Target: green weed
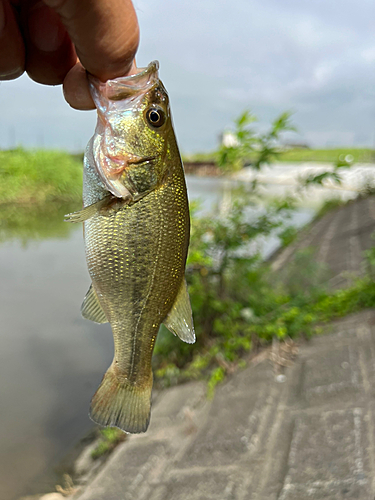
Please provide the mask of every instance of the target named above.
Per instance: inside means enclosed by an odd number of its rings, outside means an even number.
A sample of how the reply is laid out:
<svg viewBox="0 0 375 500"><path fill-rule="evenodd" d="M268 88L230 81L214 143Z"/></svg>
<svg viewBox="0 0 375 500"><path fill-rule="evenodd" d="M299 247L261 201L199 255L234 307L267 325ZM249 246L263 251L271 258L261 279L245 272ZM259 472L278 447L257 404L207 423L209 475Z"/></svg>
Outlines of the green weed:
<svg viewBox="0 0 375 500"><path fill-rule="evenodd" d="M126 434L121 430L115 427L108 427L106 428L100 429L100 440L98 444L91 454L91 457L95 460L107 454L113 450L119 443L123 442L126 438Z"/></svg>

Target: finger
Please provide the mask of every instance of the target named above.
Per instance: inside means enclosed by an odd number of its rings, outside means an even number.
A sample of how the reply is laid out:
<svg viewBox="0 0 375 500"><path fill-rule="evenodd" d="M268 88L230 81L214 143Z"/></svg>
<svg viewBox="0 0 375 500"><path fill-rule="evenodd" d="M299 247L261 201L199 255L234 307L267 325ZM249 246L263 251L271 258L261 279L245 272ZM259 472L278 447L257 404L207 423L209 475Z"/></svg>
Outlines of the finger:
<svg viewBox="0 0 375 500"><path fill-rule="evenodd" d="M16 78L24 72L25 58L25 52L23 39L19 29L13 9L7 0L0 0L0 80L8 80Z"/></svg>
<svg viewBox="0 0 375 500"><path fill-rule="evenodd" d="M64 26L55 12L40 1L29 0L24 6L22 12L22 21L24 29L24 35L26 42L26 70L30 77L39 83L52 85L61 84L69 70L75 65L77 58L73 45Z"/></svg>
<svg viewBox="0 0 375 500"><path fill-rule="evenodd" d="M68 73L65 78L63 85L64 96L69 105L73 108L79 110L88 110L95 109L95 105L90 92L87 76L87 72L83 67L79 61ZM139 71L134 60L129 73L134 74Z"/></svg>
<svg viewBox="0 0 375 500"><path fill-rule="evenodd" d="M139 41L139 31L137 19L131 0L43 0L46 4L52 7L59 15L71 39L75 46L76 52L83 66L92 74L104 81L108 79L128 74L137 50Z"/></svg>
<svg viewBox="0 0 375 500"><path fill-rule="evenodd" d="M94 109L95 106L90 94L87 77L87 72L79 62L68 72L65 78L63 88L65 100L75 109L84 110Z"/></svg>

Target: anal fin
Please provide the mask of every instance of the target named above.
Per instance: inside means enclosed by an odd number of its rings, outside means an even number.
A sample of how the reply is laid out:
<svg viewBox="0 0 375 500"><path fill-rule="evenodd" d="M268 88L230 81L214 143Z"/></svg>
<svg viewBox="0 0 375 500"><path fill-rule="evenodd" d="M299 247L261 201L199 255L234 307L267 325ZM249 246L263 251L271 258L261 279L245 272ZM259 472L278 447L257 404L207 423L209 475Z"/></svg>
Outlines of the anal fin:
<svg viewBox="0 0 375 500"><path fill-rule="evenodd" d="M108 321L104 312L100 304L96 293L92 285L91 285L85 297L81 307L81 313L84 318L100 324L107 323Z"/></svg>
<svg viewBox="0 0 375 500"><path fill-rule="evenodd" d="M174 334L178 336L183 341L187 343L194 343L196 339L193 322L191 306L186 281L184 277L175 301L171 309L163 322L166 327Z"/></svg>

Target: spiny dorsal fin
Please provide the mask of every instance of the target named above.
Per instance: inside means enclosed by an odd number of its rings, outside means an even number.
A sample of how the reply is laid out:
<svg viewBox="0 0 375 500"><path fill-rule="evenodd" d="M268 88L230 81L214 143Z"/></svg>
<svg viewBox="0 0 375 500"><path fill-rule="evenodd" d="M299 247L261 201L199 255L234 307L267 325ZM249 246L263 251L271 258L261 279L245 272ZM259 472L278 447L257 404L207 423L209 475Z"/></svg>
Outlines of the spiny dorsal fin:
<svg viewBox="0 0 375 500"><path fill-rule="evenodd" d="M180 288L175 301L167 316L163 322L166 327L174 334L178 336L183 341L187 343L194 343L196 339L194 330L191 306L185 278L182 281Z"/></svg>
<svg viewBox="0 0 375 500"><path fill-rule="evenodd" d="M92 321L98 323L104 323L108 322L104 312L99 302L98 298L94 289L91 284L90 287L85 297L81 307L81 313L84 318Z"/></svg>

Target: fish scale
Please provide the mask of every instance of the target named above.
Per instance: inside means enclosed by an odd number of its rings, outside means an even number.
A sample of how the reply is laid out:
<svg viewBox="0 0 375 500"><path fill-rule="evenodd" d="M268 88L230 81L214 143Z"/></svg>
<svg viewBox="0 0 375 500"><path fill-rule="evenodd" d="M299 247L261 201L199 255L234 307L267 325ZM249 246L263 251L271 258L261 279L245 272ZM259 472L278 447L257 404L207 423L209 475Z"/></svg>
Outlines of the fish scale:
<svg viewBox="0 0 375 500"><path fill-rule="evenodd" d="M101 298L101 305L113 329L115 344L115 357L122 367L128 378L133 377L129 365L129 357L139 356L141 365L148 368L150 359L150 337L156 336L160 324L167 314L177 294L184 269L186 253L181 251L188 228L188 221L183 218L171 218L170 213L177 207L176 200L182 205L187 202L182 197L177 198L168 186L151 193L131 207L125 207L115 214L108 217L98 215L85 222L85 234L87 263L96 291ZM138 335L137 329L149 331L149 338ZM171 203L167 202L168 190L171 198ZM147 355L147 360L143 359L140 353ZM133 337L138 338L135 347ZM134 264L135 253L137 258Z"/></svg>

